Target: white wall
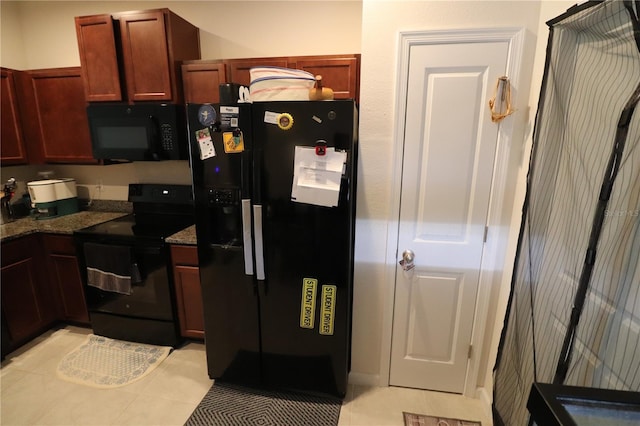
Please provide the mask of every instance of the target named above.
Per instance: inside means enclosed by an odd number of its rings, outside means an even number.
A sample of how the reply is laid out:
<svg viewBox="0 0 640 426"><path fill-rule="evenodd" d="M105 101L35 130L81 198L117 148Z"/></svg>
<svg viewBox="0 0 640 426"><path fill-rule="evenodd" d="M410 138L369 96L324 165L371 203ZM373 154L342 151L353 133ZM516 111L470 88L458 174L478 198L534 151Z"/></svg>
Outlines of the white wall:
<svg viewBox="0 0 640 426"><path fill-rule="evenodd" d="M360 26L361 2L357 1L125 1L4 1L0 3L2 11L17 8L21 34L25 48L25 68L31 69L57 67L76 66L80 65L74 22L75 16L167 7L200 29L202 59L269 56L356 53L360 51ZM6 57L3 42L0 63L5 66ZM4 39L4 25L12 23L3 18L2 23Z"/></svg>
<svg viewBox="0 0 640 426"><path fill-rule="evenodd" d="M26 68L26 54L22 37L21 23L19 17L19 5L15 2L2 2L0 5L0 18L1 22L0 29L0 64L5 67L17 69L21 69Z"/></svg>
<svg viewBox="0 0 640 426"><path fill-rule="evenodd" d="M504 226L510 226L513 199L516 193L517 176L526 172L523 160L525 152L526 128L532 124L527 109L534 101L530 99L530 85L539 21L540 1L457 1L453 2L433 1L393 1L363 0L360 141L360 163L356 239L356 276L354 293L353 356L352 366L359 380L373 382L383 379L376 376L385 369L380 365L381 351L384 345L382 314L389 288L394 283L386 281L385 270L387 243L394 248L395 242L387 240L387 223L394 212L389 211L391 192L392 162L394 150L401 146L393 139L396 97L396 74L398 63L398 35L399 31L499 27L522 27L526 29L526 40L520 87L512 88L517 112L509 118L517 122L509 167L514 183L508 190ZM494 329L488 329L484 337L483 365L479 374L479 385L483 384L486 374L493 364L488 355L494 336ZM496 323L496 308L502 282L498 278L491 289L491 302L488 314L489 324ZM517 239L517 227L513 230ZM513 260L507 260L509 266Z"/></svg>

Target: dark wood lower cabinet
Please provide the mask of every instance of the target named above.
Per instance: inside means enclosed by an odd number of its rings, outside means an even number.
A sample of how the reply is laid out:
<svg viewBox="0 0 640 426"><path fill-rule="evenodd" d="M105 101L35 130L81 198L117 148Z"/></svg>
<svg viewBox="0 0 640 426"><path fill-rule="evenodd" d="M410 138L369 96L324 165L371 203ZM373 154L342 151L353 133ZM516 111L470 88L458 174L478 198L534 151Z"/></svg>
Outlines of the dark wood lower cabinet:
<svg viewBox="0 0 640 426"><path fill-rule="evenodd" d="M56 299L55 295L51 290L46 274L45 261L40 235L31 235L2 244L1 291L1 302L4 325L9 335L10 343L9 348L14 348L49 328L57 320Z"/></svg>
<svg viewBox="0 0 640 426"><path fill-rule="evenodd" d="M35 234L2 243L2 262L0 282L1 290L2 324L2 356L47 330L58 321L70 322L80 325L89 325L89 318L85 300L82 282L72 236L45 234Z"/></svg>
<svg viewBox="0 0 640 426"><path fill-rule="evenodd" d="M58 296L58 318L65 321L70 321L88 325L89 317L85 299L81 275L73 241L73 237L64 235L43 235L44 243L51 286Z"/></svg>
<svg viewBox="0 0 640 426"><path fill-rule="evenodd" d="M1 291L2 323L2 356L45 331L59 321L75 323L81 325L90 325L90 323L78 261L72 235L36 234L2 243ZM204 321L197 252L197 246L179 245L171 245L171 256L176 292L177 308L182 336L187 338L204 339Z"/></svg>
<svg viewBox="0 0 640 426"><path fill-rule="evenodd" d="M204 339L204 321L197 252L197 247L193 246L179 245L171 245L171 255L176 292L177 311L178 311L181 333L182 337Z"/></svg>

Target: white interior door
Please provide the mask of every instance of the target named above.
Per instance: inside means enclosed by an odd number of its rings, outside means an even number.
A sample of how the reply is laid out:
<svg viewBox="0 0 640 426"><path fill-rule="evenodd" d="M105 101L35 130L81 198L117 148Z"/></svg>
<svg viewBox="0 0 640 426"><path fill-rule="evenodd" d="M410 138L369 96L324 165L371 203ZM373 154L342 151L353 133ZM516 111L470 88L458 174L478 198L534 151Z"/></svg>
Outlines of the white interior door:
<svg viewBox="0 0 640 426"><path fill-rule="evenodd" d="M506 73L509 45L507 41L428 44L411 46L406 106L398 252L399 258L405 249L414 252L414 268L408 272L397 266L389 384L393 385L460 393L464 390L485 234L498 130L498 125L491 122L488 101L492 97L497 79Z"/></svg>

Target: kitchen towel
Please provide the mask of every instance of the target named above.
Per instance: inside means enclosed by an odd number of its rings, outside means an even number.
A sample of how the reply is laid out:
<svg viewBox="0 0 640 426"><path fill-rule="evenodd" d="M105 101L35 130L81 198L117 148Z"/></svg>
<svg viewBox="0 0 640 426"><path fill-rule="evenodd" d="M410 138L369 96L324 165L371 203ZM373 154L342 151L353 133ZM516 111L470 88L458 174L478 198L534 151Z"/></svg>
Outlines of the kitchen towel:
<svg viewBox="0 0 640 426"><path fill-rule="evenodd" d="M84 247L87 275L87 284L105 291L114 292L127 295L131 294L131 287L133 283L140 281L140 273L134 260L131 247L109 244L89 243L85 243Z"/></svg>

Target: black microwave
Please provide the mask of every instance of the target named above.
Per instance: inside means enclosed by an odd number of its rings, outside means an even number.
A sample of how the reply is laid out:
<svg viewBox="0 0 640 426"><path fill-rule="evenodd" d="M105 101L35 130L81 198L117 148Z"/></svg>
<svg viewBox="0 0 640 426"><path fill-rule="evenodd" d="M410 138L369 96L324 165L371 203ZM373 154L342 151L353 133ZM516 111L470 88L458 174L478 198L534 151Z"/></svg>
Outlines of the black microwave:
<svg viewBox="0 0 640 426"><path fill-rule="evenodd" d="M148 103L150 104L90 104L87 108L87 113L91 138L94 159L111 160L146 161L169 160L188 160L188 148L185 113L184 106L173 104Z"/></svg>

